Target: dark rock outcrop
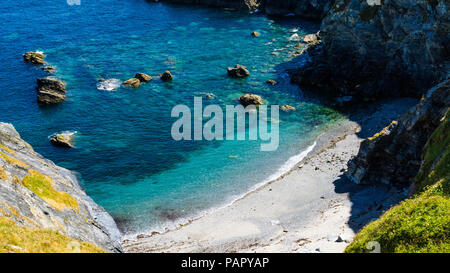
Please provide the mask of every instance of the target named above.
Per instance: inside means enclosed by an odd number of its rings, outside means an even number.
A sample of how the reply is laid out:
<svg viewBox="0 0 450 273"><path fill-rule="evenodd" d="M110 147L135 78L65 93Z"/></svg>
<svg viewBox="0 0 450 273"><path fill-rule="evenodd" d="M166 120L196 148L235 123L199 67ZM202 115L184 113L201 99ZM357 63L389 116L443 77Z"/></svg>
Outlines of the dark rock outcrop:
<svg viewBox="0 0 450 273"><path fill-rule="evenodd" d="M269 15L279 15L294 14L305 18L314 19L320 19L324 17L327 13L330 7L334 0L286 0L282 1L278 0L265 0L265 12Z"/></svg>
<svg viewBox="0 0 450 273"><path fill-rule="evenodd" d="M234 68L228 67L230 68L227 68L228 75L231 77L240 78L244 78L249 76L250 74L250 73L245 66L237 64Z"/></svg>
<svg viewBox="0 0 450 273"><path fill-rule="evenodd" d="M117 252L121 251L120 234L114 221L108 213L83 192L75 176L69 170L59 167L35 152L29 144L22 140L17 132L11 124L0 123L0 217L7 217L18 225L36 229L53 230L80 241L92 243L108 251Z"/></svg>
<svg viewBox="0 0 450 273"><path fill-rule="evenodd" d="M135 75L135 79L136 78L141 82L148 82L152 80L152 77L144 73L138 73Z"/></svg>
<svg viewBox="0 0 450 273"><path fill-rule="evenodd" d="M337 0L322 22L320 34L322 45L313 57L312 62L293 75L293 82L299 83L303 87L335 95L349 95L359 97L414 96L419 97L424 91L431 87L444 77L449 69L450 37L449 33L450 27L448 12L450 3L446 0L436 0L432 1L388 0L381 1L381 5L368 6L367 1L353 0Z"/></svg>
<svg viewBox="0 0 450 273"><path fill-rule="evenodd" d="M55 104L59 103L65 100L66 86L64 82L52 78L46 77L48 78L41 78L37 79L38 104L45 105Z"/></svg>
<svg viewBox="0 0 450 273"><path fill-rule="evenodd" d="M409 110L409 112L374 136L362 142L358 155L349 163L349 167L346 174L354 183L377 183L409 185L417 174L421 165L423 149L430 136L439 125L442 118L450 107L450 79L447 79L429 90L425 98L416 106Z"/></svg>
<svg viewBox="0 0 450 273"><path fill-rule="evenodd" d="M161 80L166 82L169 81L173 80L173 76L170 71L166 71L162 73L160 77Z"/></svg>
<svg viewBox="0 0 450 273"><path fill-rule="evenodd" d="M263 101L261 97L257 95L253 94L245 94L239 98L240 103L245 107L249 105L262 105L263 103Z"/></svg>

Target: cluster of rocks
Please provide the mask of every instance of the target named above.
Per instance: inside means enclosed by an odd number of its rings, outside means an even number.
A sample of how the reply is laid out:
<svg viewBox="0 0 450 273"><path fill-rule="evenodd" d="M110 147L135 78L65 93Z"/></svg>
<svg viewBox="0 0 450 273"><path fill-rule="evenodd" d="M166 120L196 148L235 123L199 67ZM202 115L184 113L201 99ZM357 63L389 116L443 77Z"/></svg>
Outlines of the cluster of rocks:
<svg viewBox="0 0 450 273"><path fill-rule="evenodd" d="M152 80L152 77L144 73L136 73L134 78L132 78L122 83L125 87L126 86L134 88L138 88L142 82L143 83L148 82Z"/></svg>

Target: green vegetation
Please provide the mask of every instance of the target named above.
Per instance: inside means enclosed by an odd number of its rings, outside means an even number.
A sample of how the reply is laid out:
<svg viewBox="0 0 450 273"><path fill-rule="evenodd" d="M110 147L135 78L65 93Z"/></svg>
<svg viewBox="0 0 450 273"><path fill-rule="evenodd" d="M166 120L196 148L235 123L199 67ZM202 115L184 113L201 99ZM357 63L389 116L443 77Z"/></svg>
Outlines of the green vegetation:
<svg viewBox="0 0 450 273"><path fill-rule="evenodd" d="M79 210L78 206L78 202L71 196L68 193L55 190L52 186L53 182L51 178L40 173L34 170L29 170L29 175L23 178L22 185L26 187L32 191L38 196L54 208L59 210L70 209L77 211Z"/></svg>
<svg viewBox="0 0 450 273"><path fill-rule="evenodd" d="M449 157L450 145L450 131L449 114L447 113L441 124L434 132L430 138L424 150L424 163L419 173L415 179L415 184L417 188L417 194L413 197L388 210L381 218L369 224L359 232L352 243L347 247L346 252L371 252L366 248L369 242L375 241L380 244L382 252L418 252L423 253L450 252L450 178L450 161Z"/></svg>
<svg viewBox="0 0 450 273"><path fill-rule="evenodd" d="M7 163L19 166L20 167L25 168L25 169L29 167L28 165L14 158L9 156L4 153L0 152L0 157L4 159Z"/></svg>
<svg viewBox="0 0 450 273"><path fill-rule="evenodd" d="M13 221L6 217L0 217L0 253L16 252L17 253L61 253L74 252L91 253L106 252L95 245L88 243L79 241L55 231L42 229L36 229L18 225Z"/></svg>

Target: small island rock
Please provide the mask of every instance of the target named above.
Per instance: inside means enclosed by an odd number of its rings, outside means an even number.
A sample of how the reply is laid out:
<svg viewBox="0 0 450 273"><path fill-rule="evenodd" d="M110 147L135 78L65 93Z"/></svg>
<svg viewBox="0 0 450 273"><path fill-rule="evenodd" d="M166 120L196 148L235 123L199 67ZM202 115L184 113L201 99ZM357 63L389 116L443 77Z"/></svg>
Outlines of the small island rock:
<svg viewBox="0 0 450 273"><path fill-rule="evenodd" d="M135 78L139 79L140 82L148 82L152 80L152 77L144 73L137 73L135 76Z"/></svg>
<svg viewBox="0 0 450 273"><path fill-rule="evenodd" d="M134 88L138 88L140 85L140 80L136 78L132 78L122 83L124 86L128 86Z"/></svg>
<svg viewBox="0 0 450 273"><path fill-rule="evenodd" d="M227 70L230 77L243 78L249 76L250 74L246 67L242 65L237 64L234 68L230 68L230 66Z"/></svg>
<svg viewBox="0 0 450 273"><path fill-rule="evenodd" d="M27 53L23 54L24 61L32 63L38 65L45 65L46 63L44 60L45 56L43 53L37 52L25 52Z"/></svg>
<svg viewBox="0 0 450 273"><path fill-rule="evenodd" d="M46 77L48 78L41 78L37 79L37 88L38 94L38 103L44 105L56 104L61 102L65 100L66 86L64 82L52 78Z"/></svg>
<svg viewBox="0 0 450 273"><path fill-rule="evenodd" d="M166 71L160 75L162 76L160 77L162 81L171 81L173 78L173 76L170 71Z"/></svg>
<svg viewBox="0 0 450 273"><path fill-rule="evenodd" d="M296 108L292 106L288 105L284 105L280 107L281 110L285 112L296 111Z"/></svg>
<svg viewBox="0 0 450 273"><path fill-rule="evenodd" d="M55 136L51 137L50 142L55 146L70 148L73 148L72 139L73 138L72 135L66 134L56 134Z"/></svg>
<svg viewBox="0 0 450 273"><path fill-rule="evenodd" d="M245 94L239 98L240 103L244 106L253 105L262 105L263 103L263 101L261 97L257 95L253 94Z"/></svg>

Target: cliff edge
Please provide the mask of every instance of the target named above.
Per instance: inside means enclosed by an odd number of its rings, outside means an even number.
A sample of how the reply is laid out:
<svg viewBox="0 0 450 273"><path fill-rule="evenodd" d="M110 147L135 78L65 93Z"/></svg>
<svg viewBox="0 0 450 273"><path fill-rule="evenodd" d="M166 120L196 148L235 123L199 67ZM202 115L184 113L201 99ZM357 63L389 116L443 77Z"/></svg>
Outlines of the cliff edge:
<svg viewBox="0 0 450 273"><path fill-rule="evenodd" d="M103 250L113 252L121 252L120 233L112 217L84 193L73 173L66 169L57 166L34 151L30 145L21 139L19 134L11 124L0 123L0 220L1 224L0 234L6 233L1 236L0 245L0 252L98 252Z"/></svg>

